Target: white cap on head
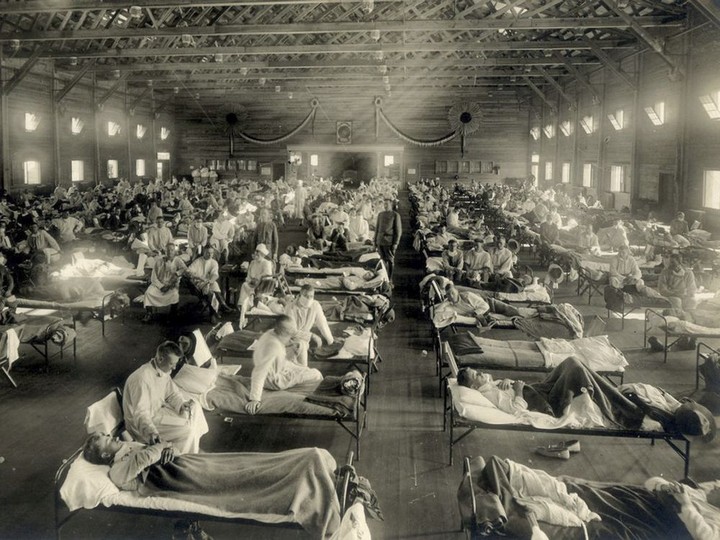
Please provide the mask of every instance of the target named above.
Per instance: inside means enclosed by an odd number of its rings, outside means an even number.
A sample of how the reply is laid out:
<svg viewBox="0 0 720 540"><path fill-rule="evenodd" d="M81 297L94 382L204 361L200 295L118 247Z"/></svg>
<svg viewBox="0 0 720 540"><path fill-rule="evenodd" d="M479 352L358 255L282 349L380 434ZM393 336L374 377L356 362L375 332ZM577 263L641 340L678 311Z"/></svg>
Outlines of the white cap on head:
<svg viewBox="0 0 720 540"><path fill-rule="evenodd" d="M254 251L259 252L265 256L269 256L269 250L265 244L263 243L259 243Z"/></svg>

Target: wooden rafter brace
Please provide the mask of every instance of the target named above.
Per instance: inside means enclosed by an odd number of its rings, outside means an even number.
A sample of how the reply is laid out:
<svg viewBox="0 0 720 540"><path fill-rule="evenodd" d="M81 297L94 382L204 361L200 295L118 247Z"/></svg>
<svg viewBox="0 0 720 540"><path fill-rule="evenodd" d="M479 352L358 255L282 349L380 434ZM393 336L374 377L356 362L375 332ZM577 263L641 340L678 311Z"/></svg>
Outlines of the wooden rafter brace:
<svg viewBox="0 0 720 540"><path fill-rule="evenodd" d="M538 65L537 69L543 76L553 87L564 100L570 104L574 104L575 100L565 92L561 85L542 67Z"/></svg>
<svg viewBox="0 0 720 540"><path fill-rule="evenodd" d="M135 110L139 104L147 95L151 90L152 86L148 85L133 101L127 109L133 114Z"/></svg>
<svg viewBox="0 0 720 540"><path fill-rule="evenodd" d="M689 0L691 5L692 5L706 17L717 27L720 29L720 8L717 3L712 0Z"/></svg>
<svg viewBox="0 0 720 540"><path fill-rule="evenodd" d="M590 47L592 51L601 61L604 65L620 78L634 91L637 89L634 81L630 75L621 70L615 61L611 58L595 43L589 40Z"/></svg>
<svg viewBox="0 0 720 540"><path fill-rule="evenodd" d="M45 51L45 47L39 47L34 50L32 54L20 68L15 73L12 78L5 83L2 88L2 93L5 95L9 95L29 73L42 56Z"/></svg>
<svg viewBox="0 0 720 540"><path fill-rule="evenodd" d="M526 83L542 100L554 114L557 114L557 108L555 104L551 102L542 90L536 85L532 81L529 77L523 75L523 78Z"/></svg>
<svg viewBox="0 0 720 540"><path fill-rule="evenodd" d="M628 24L629 27L644 41L650 46L652 50L664 60L676 74L684 75L684 68L674 59L666 53L664 44L653 36L632 17L625 13L625 11L619 7L616 0L604 0L604 4L619 17Z"/></svg>
<svg viewBox="0 0 720 540"><path fill-rule="evenodd" d="M101 108L107 101L117 90L124 82L130 73L126 72L121 74L120 78L101 96L95 104L97 108Z"/></svg>
<svg viewBox="0 0 720 540"><path fill-rule="evenodd" d="M170 98L166 100L153 110L153 115L156 117L165 109L170 105L174 103L174 98L171 96Z"/></svg>
<svg viewBox="0 0 720 540"><path fill-rule="evenodd" d="M55 97L55 102L60 103L64 98L80 81L96 63L94 59L90 61L85 63L82 67L75 75L72 80L67 83L62 89L60 89Z"/></svg>
<svg viewBox="0 0 720 540"><path fill-rule="evenodd" d="M578 84L584 87L591 94L594 103L601 104L601 97L590 82L571 61L570 59L557 53L554 57L561 62L573 76Z"/></svg>

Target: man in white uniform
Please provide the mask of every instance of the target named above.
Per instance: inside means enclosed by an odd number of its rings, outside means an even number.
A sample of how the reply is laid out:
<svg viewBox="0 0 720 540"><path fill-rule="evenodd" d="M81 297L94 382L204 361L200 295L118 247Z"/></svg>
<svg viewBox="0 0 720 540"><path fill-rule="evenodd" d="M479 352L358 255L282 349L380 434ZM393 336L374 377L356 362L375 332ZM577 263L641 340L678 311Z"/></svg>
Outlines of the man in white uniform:
<svg viewBox="0 0 720 540"><path fill-rule="evenodd" d="M244 406L247 413L253 415L260 411L263 389L272 390L285 390L304 383L321 381L323 377L317 369L313 369L294 363L286 358L286 347L297 332L297 327L294 321L286 315L281 315L277 319L273 328L265 333L258 339L253 352L253 368L251 378L250 401Z"/></svg>
<svg viewBox="0 0 720 540"><path fill-rule="evenodd" d="M143 303L147 312L144 321L148 322L152 317L153 308L171 306L171 312L175 311L179 302L179 287L180 277L187 271L187 267L182 259L176 255L175 245L171 242L166 245L164 257L156 257L151 276L151 283L145 293Z"/></svg>
<svg viewBox="0 0 720 540"><path fill-rule="evenodd" d="M214 325L217 321L217 314L220 308L228 309L222 297L221 289L218 283L219 277L219 266L217 260L213 259L214 249L210 245L204 249L202 257L196 258L188 268L188 272L193 283L204 296L211 307L211 321Z"/></svg>
<svg viewBox="0 0 720 540"><path fill-rule="evenodd" d="M138 441L148 444L156 444L160 442L171 442L178 453L199 453L199 443L201 436L208 432L208 426L201 408L192 400L185 401L180 391L171 378L170 375L183 353L175 342L166 341L159 346L153 359L139 368L129 376L124 386L123 399L123 412L126 430Z"/></svg>
<svg viewBox="0 0 720 540"><path fill-rule="evenodd" d="M298 346L297 363L303 366L307 366L309 345L311 341L317 346L321 345L322 341L319 336L311 332L314 327L318 329L322 336L329 345L333 344L334 340L321 305L314 297L315 292L313 286L307 284L302 286L298 296L288 304L285 313L296 323L297 332L293 340Z"/></svg>

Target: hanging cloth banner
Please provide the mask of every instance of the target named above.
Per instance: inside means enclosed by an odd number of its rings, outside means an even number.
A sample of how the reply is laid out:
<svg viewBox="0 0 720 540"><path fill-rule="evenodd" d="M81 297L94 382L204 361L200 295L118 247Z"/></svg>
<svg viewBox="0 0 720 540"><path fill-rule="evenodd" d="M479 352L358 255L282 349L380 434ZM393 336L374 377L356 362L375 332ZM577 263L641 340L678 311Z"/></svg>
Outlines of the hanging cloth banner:
<svg viewBox="0 0 720 540"><path fill-rule="evenodd" d="M238 135L245 140L251 143L261 145L269 145L282 142L292 137L301 131L312 121L314 121L315 114L319 103L317 99L313 99L311 102L312 109L303 121L295 128L291 131L279 137L271 139L261 139L253 137L242 132L238 132Z"/></svg>
<svg viewBox="0 0 720 540"><path fill-rule="evenodd" d="M378 132L378 118L382 119L391 131L400 138L412 144L423 147L434 147L439 146L456 138L460 131L458 130L452 132L438 139L428 140L415 139L401 132L387 117L382 109L382 99L378 97L375 99L376 117L376 136Z"/></svg>

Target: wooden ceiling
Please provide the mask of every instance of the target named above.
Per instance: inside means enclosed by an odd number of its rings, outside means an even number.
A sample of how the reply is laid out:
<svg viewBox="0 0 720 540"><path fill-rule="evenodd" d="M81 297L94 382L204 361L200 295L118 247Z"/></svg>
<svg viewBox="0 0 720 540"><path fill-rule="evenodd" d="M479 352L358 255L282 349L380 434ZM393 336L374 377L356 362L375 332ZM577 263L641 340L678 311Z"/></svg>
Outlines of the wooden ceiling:
<svg viewBox="0 0 720 540"><path fill-rule="evenodd" d="M92 72L99 80L122 81L135 96L143 96L151 86L154 93L171 97L189 92L200 102L243 96L244 100L289 94L331 97L349 94L361 98L404 92L417 96L443 94L449 100L488 93L518 96L558 89L573 78L583 83L587 71L606 65L617 71L619 58L646 48L656 51L674 68L675 59L664 51L663 39L685 29L688 5L684 0L335 0L321 2L308 0L246 0L232 3L215 0L135 0L133 4L111 0L8 0L0 4L0 40L5 58L22 59L21 72L43 59L54 59L55 68L73 84Z"/></svg>

